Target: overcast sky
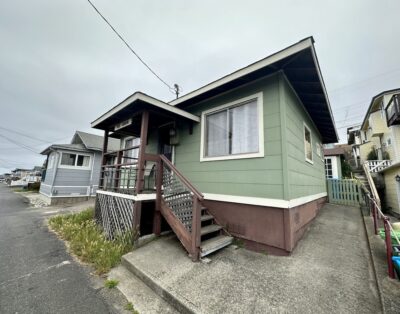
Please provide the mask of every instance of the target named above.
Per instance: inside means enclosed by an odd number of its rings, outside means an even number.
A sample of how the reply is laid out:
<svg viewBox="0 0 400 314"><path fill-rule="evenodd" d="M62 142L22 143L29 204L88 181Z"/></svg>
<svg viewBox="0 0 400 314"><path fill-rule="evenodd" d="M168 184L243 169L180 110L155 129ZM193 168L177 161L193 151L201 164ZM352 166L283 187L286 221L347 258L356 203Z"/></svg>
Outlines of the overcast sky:
<svg viewBox="0 0 400 314"><path fill-rule="evenodd" d="M287 1L200 1L174 0L164 1L92 0L98 8L143 58L170 84L178 83L185 93L271 54L308 36L314 36L316 49L341 141L346 141L345 126L361 122L372 96L382 91L400 86L400 27L398 23L400 4L399 0ZM43 164L44 157L29 150L16 146L15 142L38 153L52 142L65 143L70 141L75 130L90 131L90 122L138 89L167 102L175 96L136 59L92 9L86 0L0 1L0 173L16 167L30 167ZM6 129L17 131L30 137L10 132Z"/></svg>

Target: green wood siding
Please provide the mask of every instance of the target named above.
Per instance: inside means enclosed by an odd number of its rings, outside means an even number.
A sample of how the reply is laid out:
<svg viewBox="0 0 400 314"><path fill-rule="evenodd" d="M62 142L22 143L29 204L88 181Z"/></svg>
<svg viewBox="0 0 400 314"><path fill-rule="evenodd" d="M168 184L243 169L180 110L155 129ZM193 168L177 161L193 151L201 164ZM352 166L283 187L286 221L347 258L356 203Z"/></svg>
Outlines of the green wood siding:
<svg viewBox="0 0 400 314"><path fill-rule="evenodd" d="M317 156L316 149L316 144L321 142L320 136L295 93L282 73L277 74L257 81L219 96L191 106L184 109L200 117L203 111L261 92L263 96L264 157L254 158L200 162L200 153L201 123L193 125L193 134L189 134L189 126L185 123L178 123L179 144L175 148L175 165L201 192L208 193L290 200L301 197L326 192L326 188L323 157ZM303 123L307 124L311 131L313 152L313 164L306 162L305 157ZM155 129L149 133L149 142L145 151L151 153L157 153L157 133Z"/></svg>
<svg viewBox="0 0 400 314"><path fill-rule="evenodd" d="M293 199L305 196L326 192L326 188L324 168L324 162L323 158L317 155L316 145L321 143L321 138L313 123L303 107L299 99L286 79L281 80L284 87L284 94L283 105L285 108L286 128L283 129L283 136L285 139L287 152L286 156L287 160L288 192L289 199ZM313 156L313 165L305 160L304 133L304 122L311 131Z"/></svg>
<svg viewBox="0 0 400 314"><path fill-rule="evenodd" d="M263 93L264 135L265 157L257 158L200 162L200 140L201 124L194 125L193 134L189 135L187 126L179 127L180 144L176 147L175 156L175 163L178 169L202 192L209 193L281 199L283 198L282 154L280 124L279 87L278 74L253 83L220 96L188 108L187 111L200 116L203 111L261 92Z"/></svg>

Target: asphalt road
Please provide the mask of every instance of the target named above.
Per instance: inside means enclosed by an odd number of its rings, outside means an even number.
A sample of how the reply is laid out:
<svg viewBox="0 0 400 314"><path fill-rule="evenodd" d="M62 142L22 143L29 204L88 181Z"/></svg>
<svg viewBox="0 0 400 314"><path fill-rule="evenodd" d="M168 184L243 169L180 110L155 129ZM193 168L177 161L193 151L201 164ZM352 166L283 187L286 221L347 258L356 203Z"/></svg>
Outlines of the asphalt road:
<svg viewBox="0 0 400 314"><path fill-rule="evenodd" d="M41 211L36 209L29 209L23 197L14 193L4 184L0 182L0 313L95 313L110 313L114 312L101 295L100 289L95 289L86 269L75 262L65 250L64 245L53 233L49 232L44 222L44 217Z"/></svg>

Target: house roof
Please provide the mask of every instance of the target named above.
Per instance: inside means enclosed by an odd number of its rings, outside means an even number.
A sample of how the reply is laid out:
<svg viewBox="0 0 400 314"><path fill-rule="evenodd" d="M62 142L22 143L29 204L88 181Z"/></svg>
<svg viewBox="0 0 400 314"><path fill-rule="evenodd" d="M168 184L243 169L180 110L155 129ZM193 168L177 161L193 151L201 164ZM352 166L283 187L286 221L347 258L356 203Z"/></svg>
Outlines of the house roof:
<svg viewBox="0 0 400 314"><path fill-rule="evenodd" d="M87 149L92 150L98 150L102 151L103 147L103 143L104 137L102 136L92 134L80 131L76 131L76 132L71 142L72 143L79 143L78 137L80 139L82 143ZM120 141L116 139L113 138L109 138L108 145L108 149L112 151L121 149L120 148Z"/></svg>
<svg viewBox="0 0 400 314"><path fill-rule="evenodd" d="M322 137L322 143L333 143L339 141L329 101L314 47L314 39L310 36L293 45L241 69L223 77L168 103L159 100L140 92L136 92L91 123L92 128L106 129L128 118L140 110L151 108L194 121L199 122L200 118L185 111L184 108L215 96L276 72L282 71L298 95Z"/></svg>
<svg viewBox="0 0 400 314"><path fill-rule="evenodd" d="M342 147L336 147L334 148L328 148L324 149L324 156L331 156L344 155L345 153L345 149Z"/></svg>
<svg viewBox="0 0 400 314"><path fill-rule="evenodd" d="M364 129L370 113L376 111L376 107L380 98L385 95L388 94L400 93L400 89L398 88L395 89L387 90L380 93L372 97L370 104L367 111L360 128L362 130Z"/></svg>
<svg viewBox="0 0 400 314"><path fill-rule="evenodd" d="M102 151L103 143L103 136L96 135L80 131L76 131L72 139L70 144L53 144L48 147L41 152L42 155L47 155L50 151L59 149L72 150L72 151L85 152L94 150L97 151ZM109 151L120 150L120 142L118 139L110 138L109 137L108 148Z"/></svg>
<svg viewBox="0 0 400 314"><path fill-rule="evenodd" d="M200 118L197 116L175 107L171 105L141 92L137 91L118 104L98 118L91 123L91 127L101 129L108 129L110 125L114 125L119 122L123 119L125 120L131 116L135 113L147 108L148 109L156 109L165 113L175 115L181 118L189 120L196 122L200 122Z"/></svg>
<svg viewBox="0 0 400 314"><path fill-rule="evenodd" d="M190 105L197 103L248 83L255 80L279 71L283 72L301 100L320 133L324 143L333 143L338 141L338 137L332 112L313 43L314 41L313 37L308 37L278 52L236 71L172 101L168 104L182 109Z"/></svg>

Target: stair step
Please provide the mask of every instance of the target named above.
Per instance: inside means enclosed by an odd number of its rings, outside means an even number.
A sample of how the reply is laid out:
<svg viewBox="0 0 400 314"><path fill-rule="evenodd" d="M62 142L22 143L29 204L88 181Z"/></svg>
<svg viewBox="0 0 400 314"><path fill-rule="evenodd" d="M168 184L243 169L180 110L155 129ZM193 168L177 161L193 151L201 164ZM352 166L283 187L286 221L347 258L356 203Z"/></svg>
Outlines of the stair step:
<svg viewBox="0 0 400 314"><path fill-rule="evenodd" d="M201 228L201 236L214 232L221 230L223 228L219 225L214 224L206 226L205 226Z"/></svg>
<svg viewBox="0 0 400 314"><path fill-rule="evenodd" d="M205 215L201 216L201 222L208 221L208 220L212 220L214 217L211 215Z"/></svg>
<svg viewBox="0 0 400 314"><path fill-rule="evenodd" d="M201 245L201 257L203 257L218 250L231 244L233 240L233 237L224 235L220 235L218 236L202 242Z"/></svg>

